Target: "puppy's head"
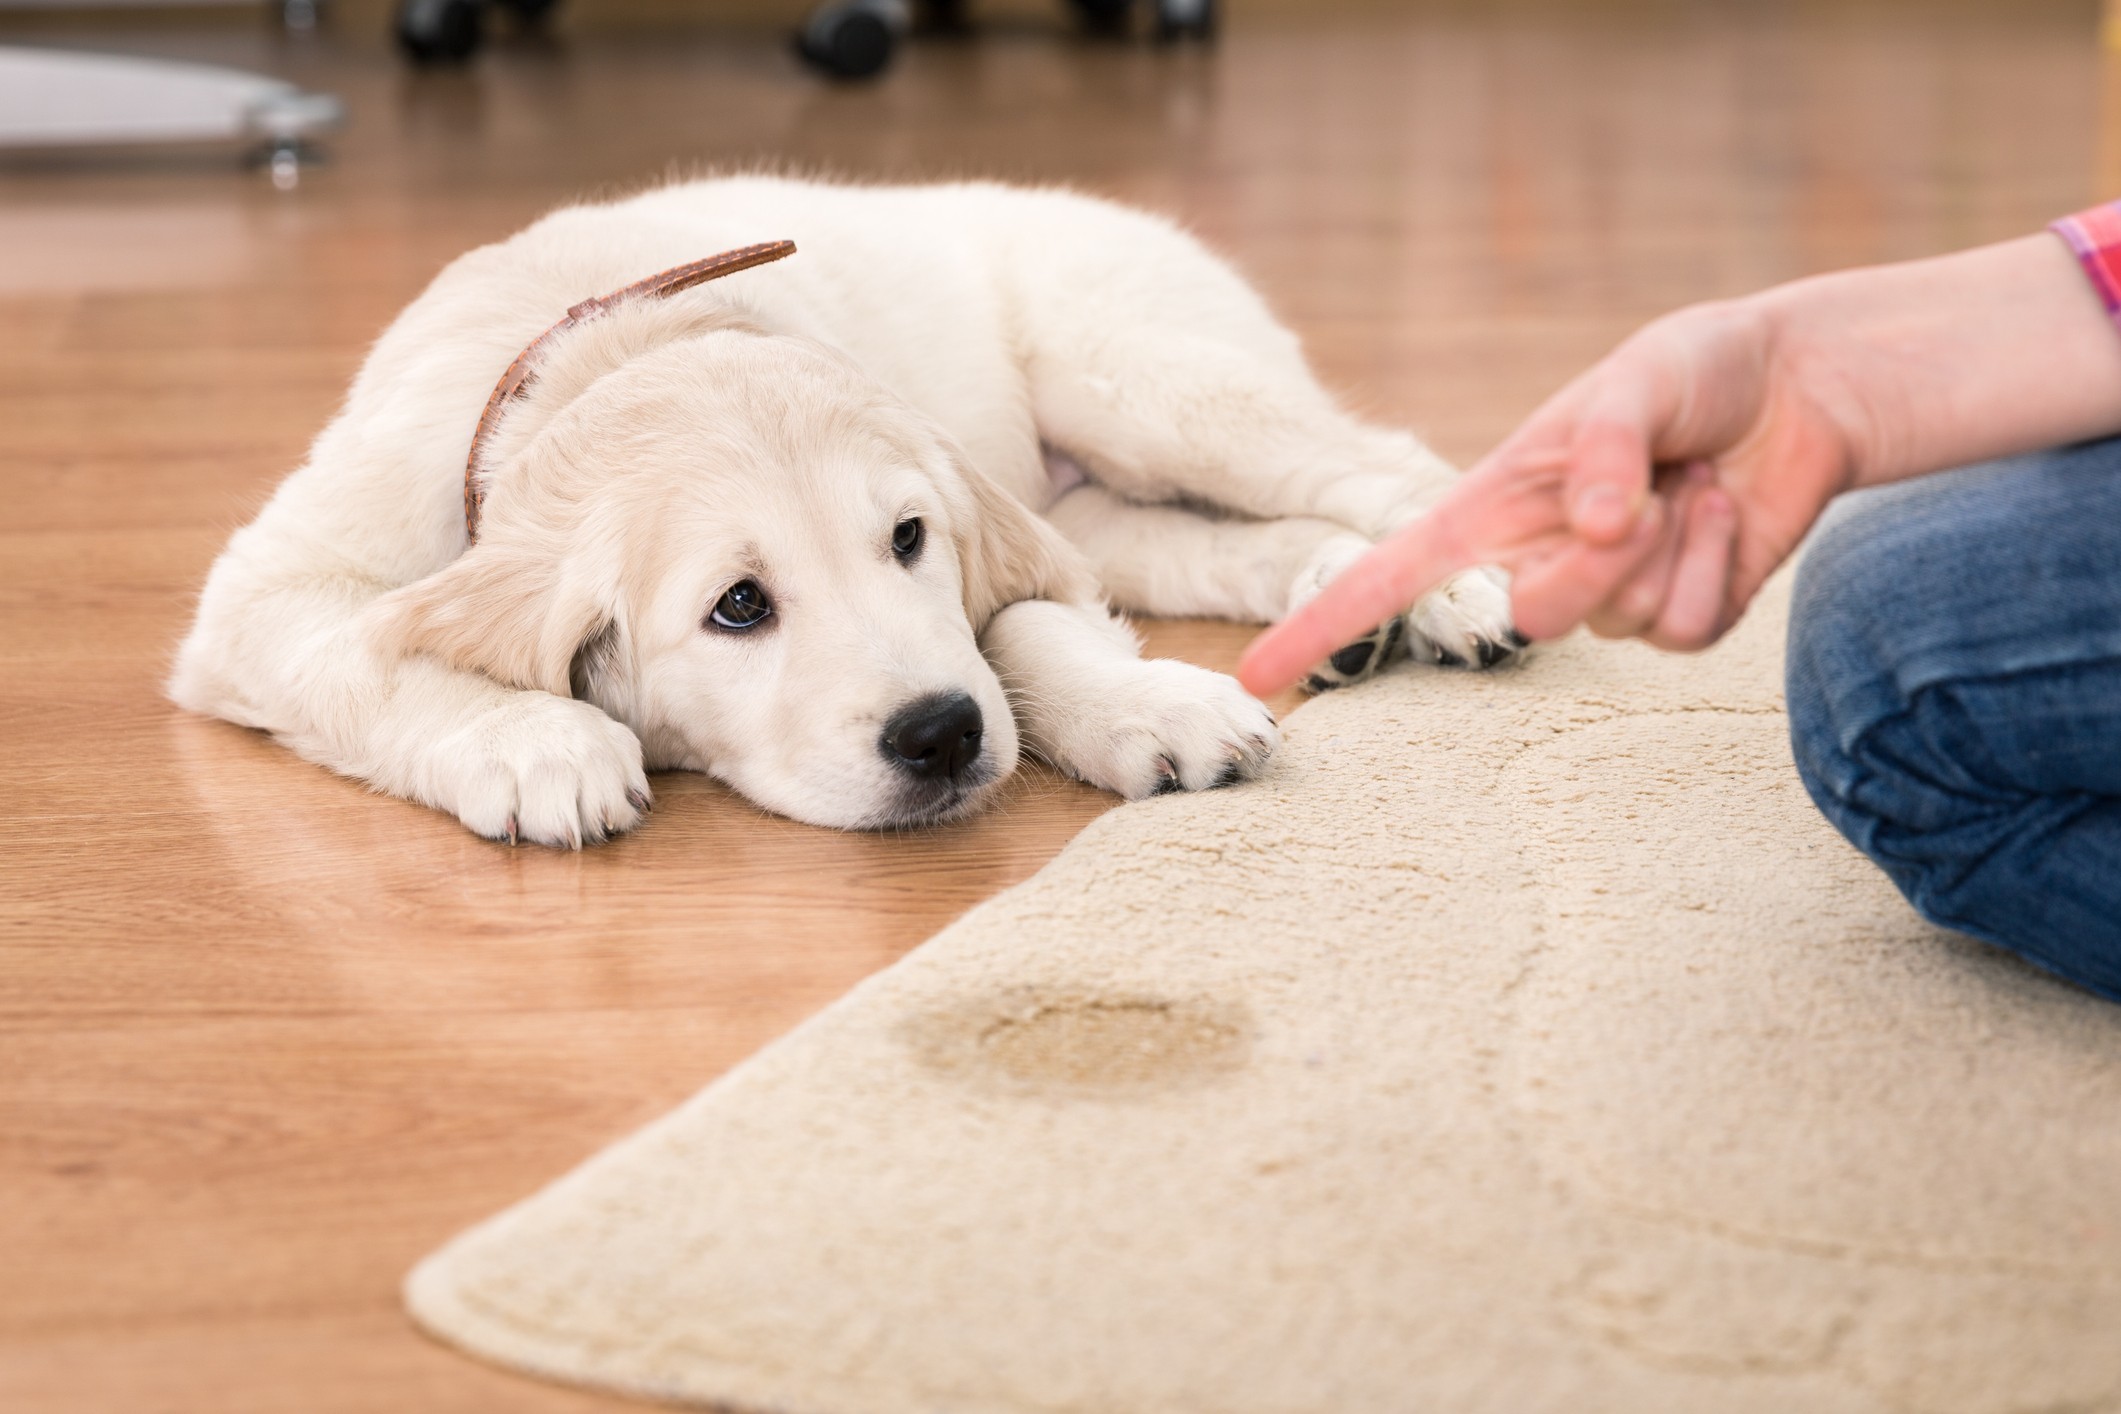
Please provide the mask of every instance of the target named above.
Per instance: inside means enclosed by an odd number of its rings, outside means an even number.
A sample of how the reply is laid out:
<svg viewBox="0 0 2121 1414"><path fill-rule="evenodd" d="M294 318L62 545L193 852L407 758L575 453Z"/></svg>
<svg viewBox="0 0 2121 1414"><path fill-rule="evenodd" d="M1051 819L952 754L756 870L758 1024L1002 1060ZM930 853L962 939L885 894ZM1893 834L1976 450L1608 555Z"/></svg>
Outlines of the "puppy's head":
<svg viewBox="0 0 2121 1414"><path fill-rule="evenodd" d="M725 325L643 347L622 326L604 334L605 356L579 338L570 358L548 370L492 462L478 543L441 572L389 595L378 607L378 632L404 652L425 652L512 685L589 699L638 731L651 765L705 770L765 807L811 823L863 829L952 818L978 808L1018 761L1018 739L1008 700L975 641L989 616L1017 598L1094 596L1086 566L1053 530L975 472L943 432L839 356L806 341Z"/></svg>

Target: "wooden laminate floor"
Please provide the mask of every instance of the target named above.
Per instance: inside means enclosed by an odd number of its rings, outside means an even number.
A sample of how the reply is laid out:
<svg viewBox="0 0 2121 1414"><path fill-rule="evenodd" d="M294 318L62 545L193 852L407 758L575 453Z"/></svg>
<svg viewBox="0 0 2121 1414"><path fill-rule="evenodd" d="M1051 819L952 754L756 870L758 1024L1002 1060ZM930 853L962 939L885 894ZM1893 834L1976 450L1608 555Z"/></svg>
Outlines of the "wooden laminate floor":
<svg viewBox="0 0 2121 1414"><path fill-rule="evenodd" d="M289 193L211 158L0 162L0 776L12 805L0 820L0 1409L47 1411L563 1410L608 1402L503 1376L424 1342L397 1313L394 1284L423 1251L684 1097L978 901L1033 871L1111 799L1033 770L983 819L935 832L853 837L771 820L700 779L659 779L659 809L638 835L580 856L488 845L430 811L372 796L241 730L176 713L157 688L207 563L321 426L372 336L447 258L575 195L627 189L667 172L762 161L878 178L980 174L1072 182L1175 212L1251 271L1353 401L1470 457L1575 368L1658 309L1844 263L1916 255L2016 233L2093 197L2115 162L2101 139L2101 65L2091 4L1827 4L1239 9L1213 55L1077 43L1027 17L978 42L926 46L874 88L821 86L759 28L607 26L550 43L501 45L468 74L406 74L359 11L298 44L242 22L128 21L79 31L86 43L272 67L345 97L353 118L334 160ZM1157 646L1226 666L1247 634L1227 626L1159 625ZM38 43L69 38L68 21L19 22Z"/></svg>

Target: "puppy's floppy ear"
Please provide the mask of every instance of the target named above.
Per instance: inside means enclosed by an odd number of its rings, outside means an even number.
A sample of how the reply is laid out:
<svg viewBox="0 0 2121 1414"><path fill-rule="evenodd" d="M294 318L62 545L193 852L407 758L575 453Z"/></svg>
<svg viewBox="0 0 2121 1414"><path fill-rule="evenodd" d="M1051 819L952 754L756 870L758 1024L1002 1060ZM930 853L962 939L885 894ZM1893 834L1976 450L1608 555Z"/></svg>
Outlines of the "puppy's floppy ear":
<svg viewBox="0 0 2121 1414"><path fill-rule="evenodd" d="M954 520L966 612L975 632L982 631L990 618L1006 605L1032 598L1086 605L1100 603L1103 593L1084 555L1053 526L999 487L959 453L951 456L960 489Z"/></svg>
<svg viewBox="0 0 2121 1414"><path fill-rule="evenodd" d="M503 542L478 543L441 571L383 596L372 606L370 626L377 645L396 654L428 653L462 670L479 672L505 685L572 696L583 659L608 659L617 633L608 598L554 554L540 554Z"/></svg>

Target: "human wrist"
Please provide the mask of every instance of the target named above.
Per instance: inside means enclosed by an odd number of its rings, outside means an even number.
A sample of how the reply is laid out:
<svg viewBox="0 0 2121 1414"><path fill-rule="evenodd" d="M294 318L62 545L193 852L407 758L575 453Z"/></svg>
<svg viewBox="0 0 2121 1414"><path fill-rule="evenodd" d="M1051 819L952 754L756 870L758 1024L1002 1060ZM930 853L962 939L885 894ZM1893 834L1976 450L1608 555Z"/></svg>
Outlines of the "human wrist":
<svg viewBox="0 0 2121 1414"><path fill-rule="evenodd" d="M1759 295L1771 328L1776 374L1838 437L1846 462L1846 490L2121 432L2121 341L2092 287L2061 240L2042 233L1937 258L1835 273L1795 282Z"/></svg>
<svg viewBox="0 0 2121 1414"><path fill-rule="evenodd" d="M1824 452L1833 474L1832 494L1892 478L1910 438L1895 410L1905 406L1880 363L1876 338L1865 326L1871 292L1864 288L1869 269L1813 276L1771 288L1740 301L1760 354L1764 402L1776 403L1775 415L1807 425L1816 451Z"/></svg>

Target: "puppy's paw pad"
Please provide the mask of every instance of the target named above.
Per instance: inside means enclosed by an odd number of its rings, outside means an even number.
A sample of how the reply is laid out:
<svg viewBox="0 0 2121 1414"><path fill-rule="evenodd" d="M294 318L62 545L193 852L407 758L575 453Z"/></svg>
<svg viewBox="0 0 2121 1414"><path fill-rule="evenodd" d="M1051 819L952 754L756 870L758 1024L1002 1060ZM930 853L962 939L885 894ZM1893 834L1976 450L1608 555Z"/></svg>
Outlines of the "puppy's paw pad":
<svg viewBox="0 0 2121 1414"><path fill-rule="evenodd" d="M1404 628L1402 619L1394 618L1361 638L1337 651L1312 671L1304 680L1304 689L1314 694L1354 685L1372 676L1390 662L1402 639Z"/></svg>
<svg viewBox="0 0 2121 1414"><path fill-rule="evenodd" d="M505 843L531 842L570 849L597 842L635 827L652 803L639 741L630 730L589 704L535 693L523 693L438 741L424 759L420 795L430 803L453 812L474 832Z"/></svg>
<svg viewBox="0 0 2121 1414"><path fill-rule="evenodd" d="M1530 645L1511 623L1508 577L1496 570L1476 569L1452 578L1416 603L1407 615L1407 654L1416 660L1454 667L1486 669L1510 661Z"/></svg>

